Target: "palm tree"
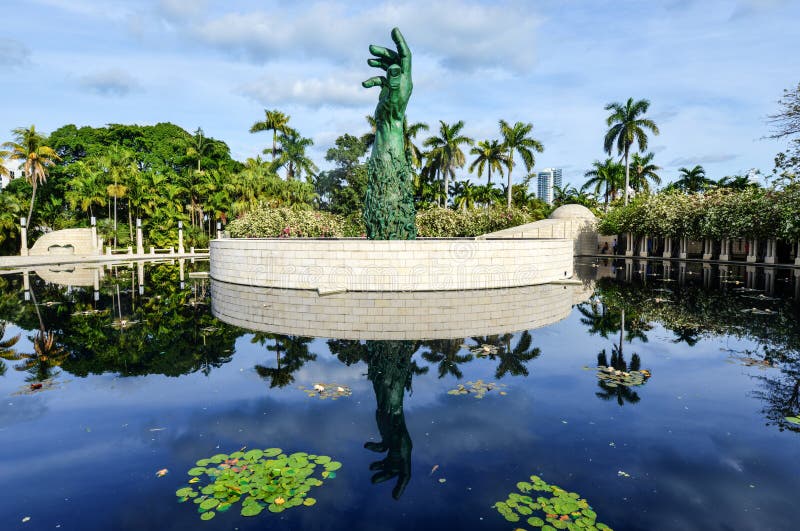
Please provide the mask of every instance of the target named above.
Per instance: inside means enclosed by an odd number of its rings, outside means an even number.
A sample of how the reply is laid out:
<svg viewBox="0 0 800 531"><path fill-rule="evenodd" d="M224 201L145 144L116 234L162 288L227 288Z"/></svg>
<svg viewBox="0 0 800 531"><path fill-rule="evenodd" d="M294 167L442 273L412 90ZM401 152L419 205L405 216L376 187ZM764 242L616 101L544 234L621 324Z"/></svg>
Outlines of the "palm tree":
<svg viewBox="0 0 800 531"><path fill-rule="evenodd" d="M611 103L605 106L605 110L612 111L606 121L609 128L604 140L604 149L610 155L616 142L618 154L624 156L625 166L625 176L624 203L628 204L629 174L629 155L631 146L636 142L640 151L644 152L647 148L648 139L644 129L648 129L655 135L659 135L659 129L652 120L638 117L647 113L650 103L647 99L635 101L630 97L625 104Z"/></svg>
<svg viewBox="0 0 800 531"><path fill-rule="evenodd" d="M726 176L716 182L717 186L734 190L744 190L750 188L758 188L759 184L750 180L748 176L742 175L737 175L733 176Z"/></svg>
<svg viewBox="0 0 800 531"><path fill-rule="evenodd" d="M273 162L276 160L278 152L277 143L279 133L286 133L290 130L288 123L291 117L277 110L265 110L265 119L262 121L257 121L251 126L250 131L252 133L271 130L273 133L272 158Z"/></svg>
<svg viewBox="0 0 800 531"><path fill-rule="evenodd" d="M495 377L499 379L503 377L507 373L513 376L517 376L521 375L528 376L529 372L525 363L536 358L541 355L541 350L537 347L532 347L532 337L529 331L523 331L519 337L516 345L512 349L511 342L513 334L508 333L501 336L502 347L498 351L496 355L500 360L495 372Z"/></svg>
<svg viewBox="0 0 800 531"><path fill-rule="evenodd" d="M513 156L516 151L523 159L527 172L531 170L535 163L534 151L542 153L544 149L543 145L537 140L529 136L534 126L530 123L517 122L511 127L506 121L501 119L499 122L501 134L503 138L503 145L508 153L508 174L507 197L507 207L510 208L512 203L512 171L514 164Z"/></svg>
<svg viewBox="0 0 800 531"><path fill-rule="evenodd" d="M19 230L19 219L21 214L24 213L24 206L14 195L7 193L0 193L0 245L7 239L11 239L15 238Z"/></svg>
<svg viewBox="0 0 800 531"><path fill-rule="evenodd" d="M477 187L467 180L462 181L453 182L452 190L454 198L454 205L458 208L465 210L472 208L476 202L477 194Z"/></svg>
<svg viewBox="0 0 800 531"><path fill-rule="evenodd" d="M21 358L13 347L20 340L20 334L6 339L4 339L6 323L0 320L0 375L4 374L6 369L5 365L1 360L17 360Z"/></svg>
<svg viewBox="0 0 800 531"><path fill-rule="evenodd" d="M190 137L186 142L186 156L192 159L196 159L197 165L197 172L201 172L201 161L211 147L211 142L205 137L202 128L198 127L193 136Z"/></svg>
<svg viewBox="0 0 800 531"><path fill-rule="evenodd" d="M601 188L604 188L605 206L608 207L609 197L613 200L616 196L618 189L622 186L623 166L609 158L602 162L594 161L592 165L594 167L583 175L589 179L583 185L582 190L593 188L595 195L599 195Z"/></svg>
<svg viewBox="0 0 800 531"><path fill-rule="evenodd" d="M27 221L29 227L31 224L31 218L38 185L46 182L48 174L48 169L61 159L53 149L44 144L45 140L43 136L36 132L35 126L31 124L30 128L16 128L12 131L14 141L4 143L2 147L8 150L8 159L21 162L19 166L32 186L32 194Z"/></svg>
<svg viewBox="0 0 800 531"><path fill-rule="evenodd" d="M478 177L482 177L485 168L488 173L487 185L491 187L492 181L492 169L497 171L503 176L503 166L510 170L510 163L508 155L505 152L505 146L497 140L483 140L470 150L470 154L475 155L475 159L469 167L469 171L472 172L477 168L477 173Z"/></svg>
<svg viewBox="0 0 800 531"><path fill-rule="evenodd" d="M648 180L657 185L661 184L661 178L656 172L662 168L652 163L654 153L650 152L643 156L640 156L639 153L634 153L632 157L631 166L633 172L630 179L630 185L634 190L639 191L650 192L650 186Z"/></svg>
<svg viewBox="0 0 800 531"><path fill-rule="evenodd" d="M70 180L67 184L68 189L65 194L65 198L73 209L79 206L83 212L88 212L90 217L94 217L93 204L102 207L106 205L108 194L105 186L103 182L102 175L93 171L84 161L79 161L70 165L68 169L72 176Z"/></svg>
<svg viewBox="0 0 800 531"><path fill-rule="evenodd" d="M463 343L463 339L447 339L445 340L438 340L424 341L422 346L430 349L421 354L424 359L431 363L438 363L438 377L442 378L448 374L452 375L460 379L464 375L457 365L474 360L472 354L459 355Z"/></svg>
<svg viewBox="0 0 800 531"><path fill-rule="evenodd" d="M691 169L685 168L686 167L679 168L679 179L673 183L673 186L687 192L694 193L703 192L707 186L714 183L714 181L706 177L704 168L700 165L697 165Z"/></svg>
<svg viewBox="0 0 800 531"><path fill-rule="evenodd" d="M308 176L312 176L318 172L318 168L309 157L305 153L306 148L313 145L313 139L303 137L296 131L290 130L280 136L281 141L282 151L280 159L275 162L276 169L280 167L285 167L287 180L293 180L296 174L298 177L304 173Z"/></svg>
<svg viewBox="0 0 800 531"><path fill-rule="evenodd" d="M419 147L413 142L419 132L429 130L428 124L422 122L418 122L409 124L406 117L403 122L404 132L404 144L406 153L410 164L418 169L423 158L423 153Z"/></svg>
<svg viewBox="0 0 800 531"><path fill-rule="evenodd" d="M434 136L425 140L423 145L431 149L428 158L428 167L430 172L437 173L443 178L442 190L445 197L445 207L447 203L447 195L449 188L449 181L451 177L455 177L455 169L463 167L466 161L464 153L461 148L462 145L472 145L474 140L460 134L464 126L464 121L459 121L454 124L450 125L440 120L439 136Z"/></svg>
<svg viewBox="0 0 800 531"><path fill-rule="evenodd" d="M139 171L133 152L119 145L112 145L104 155L94 160L93 165L105 176L105 180L112 183L107 185L107 195L114 198L114 245L117 245L117 205L118 199L125 197L131 182ZM129 199L128 211L129 223L129 234L132 240L132 217Z"/></svg>

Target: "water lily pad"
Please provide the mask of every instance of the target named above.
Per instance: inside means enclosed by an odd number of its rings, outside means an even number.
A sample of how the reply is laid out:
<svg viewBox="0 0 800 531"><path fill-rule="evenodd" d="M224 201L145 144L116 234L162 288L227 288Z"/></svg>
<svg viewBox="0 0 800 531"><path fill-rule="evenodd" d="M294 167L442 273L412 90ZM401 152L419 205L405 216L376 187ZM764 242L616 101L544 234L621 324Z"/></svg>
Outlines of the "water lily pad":
<svg viewBox="0 0 800 531"><path fill-rule="evenodd" d="M263 511L264 507L257 503L251 503L243 506L240 513L243 516L248 517L255 516L259 514Z"/></svg>
<svg viewBox="0 0 800 531"><path fill-rule="evenodd" d="M209 511L202 514L201 514L200 518L205 521L209 520L215 517L215 512L213 511Z"/></svg>
<svg viewBox="0 0 800 531"><path fill-rule="evenodd" d="M268 448L263 451L263 455L266 457L274 457L280 455L283 451L279 448Z"/></svg>
<svg viewBox="0 0 800 531"><path fill-rule="evenodd" d="M194 467L189 470L188 473L191 476L199 476L205 473L207 468L203 467Z"/></svg>
<svg viewBox="0 0 800 531"><path fill-rule="evenodd" d="M316 499L314 498L308 497L303 501L303 505L308 506L312 506L316 504Z"/></svg>
<svg viewBox="0 0 800 531"><path fill-rule="evenodd" d="M332 461L324 465L325 469L331 472L339 469L342 467L342 463L336 461Z"/></svg>

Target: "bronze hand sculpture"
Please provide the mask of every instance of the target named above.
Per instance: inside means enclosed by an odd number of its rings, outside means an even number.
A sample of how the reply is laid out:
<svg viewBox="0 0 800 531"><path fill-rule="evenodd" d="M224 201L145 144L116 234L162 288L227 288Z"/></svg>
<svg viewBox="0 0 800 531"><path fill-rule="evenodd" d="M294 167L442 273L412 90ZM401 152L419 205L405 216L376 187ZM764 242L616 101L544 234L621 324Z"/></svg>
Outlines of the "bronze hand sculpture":
<svg viewBox="0 0 800 531"><path fill-rule="evenodd" d="M398 51L370 44L369 49L374 58L368 59L368 65L385 70L386 76L375 76L363 82L365 88L380 86L381 90L374 116L376 125L375 139L368 165L368 184L364 206L364 217L367 235L371 239L415 239L416 234L413 183L413 172L405 149L404 128L405 112L413 87L411 76L411 53L399 29L393 28L391 35Z"/></svg>

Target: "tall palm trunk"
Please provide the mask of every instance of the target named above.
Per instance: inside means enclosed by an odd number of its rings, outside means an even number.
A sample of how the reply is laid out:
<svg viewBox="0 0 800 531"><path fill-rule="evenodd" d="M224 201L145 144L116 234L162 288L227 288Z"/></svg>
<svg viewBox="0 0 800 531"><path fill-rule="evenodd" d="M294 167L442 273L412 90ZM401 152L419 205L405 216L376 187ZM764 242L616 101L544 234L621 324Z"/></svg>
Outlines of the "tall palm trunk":
<svg viewBox="0 0 800 531"><path fill-rule="evenodd" d="M487 186L491 187L491 178L492 174L491 163L488 167L488 175Z"/></svg>
<svg viewBox="0 0 800 531"><path fill-rule="evenodd" d="M27 227L31 227L31 223L32 213L34 205L37 188L37 186L35 179L32 183L32 193L31 202L29 208L28 216L27 221Z"/></svg>
<svg viewBox="0 0 800 531"><path fill-rule="evenodd" d="M625 179L624 200L624 204L627 205L629 200L628 190L629 188L629 146L626 145L624 154L625 160Z"/></svg>
<svg viewBox="0 0 800 531"><path fill-rule="evenodd" d="M512 180L513 158L513 150L509 152L508 182L507 195L507 208L511 209L512 197Z"/></svg>
<svg viewBox="0 0 800 531"><path fill-rule="evenodd" d="M274 162L276 158L277 144L277 129L273 129L273 136L272 157L272 161Z"/></svg>

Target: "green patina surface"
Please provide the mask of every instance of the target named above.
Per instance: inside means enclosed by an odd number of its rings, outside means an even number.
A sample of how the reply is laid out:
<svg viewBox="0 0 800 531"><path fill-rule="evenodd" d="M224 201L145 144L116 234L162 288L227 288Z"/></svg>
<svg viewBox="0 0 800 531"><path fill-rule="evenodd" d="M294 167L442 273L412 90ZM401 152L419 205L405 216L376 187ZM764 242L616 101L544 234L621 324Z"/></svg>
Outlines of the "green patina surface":
<svg viewBox="0 0 800 531"><path fill-rule="evenodd" d="M368 59L368 65L385 70L386 75L373 77L363 82L365 88L380 86L381 90L374 116L376 125L375 140L368 166L368 183L364 206L364 215L367 237L371 239L416 239L416 233L413 182L413 172L405 148L403 128L406 108L413 88L411 76L411 53L399 29L395 27L390 33L398 51L371 44L369 48L373 58Z"/></svg>

